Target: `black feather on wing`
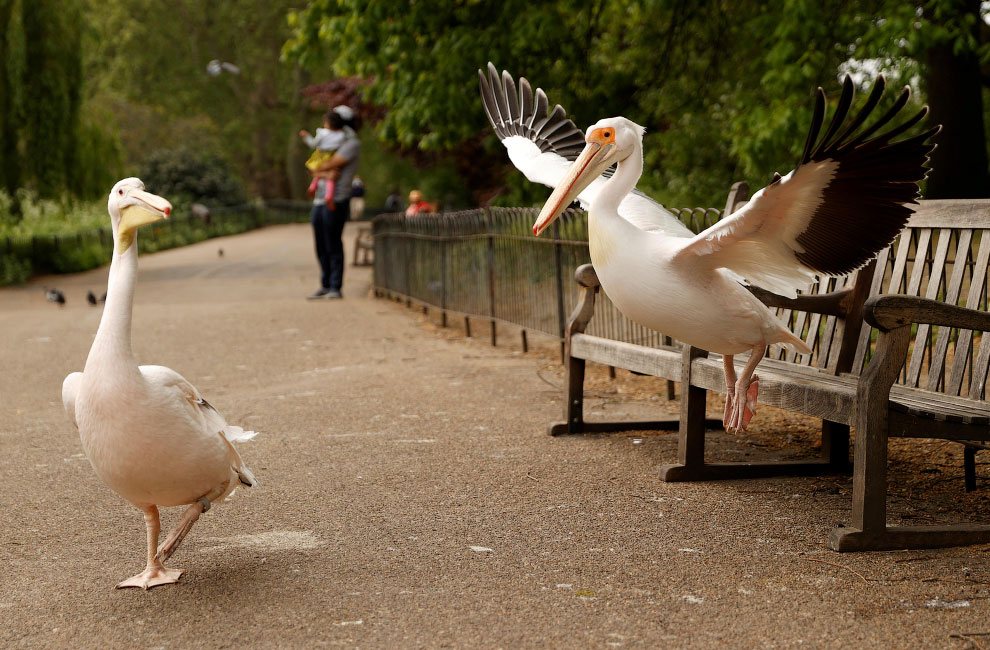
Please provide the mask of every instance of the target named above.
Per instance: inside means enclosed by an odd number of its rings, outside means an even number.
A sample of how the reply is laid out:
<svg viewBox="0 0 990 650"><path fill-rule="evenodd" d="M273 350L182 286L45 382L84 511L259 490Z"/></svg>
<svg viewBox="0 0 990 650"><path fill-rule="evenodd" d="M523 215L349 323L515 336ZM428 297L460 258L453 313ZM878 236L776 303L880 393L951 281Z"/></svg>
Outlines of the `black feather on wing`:
<svg viewBox="0 0 990 650"><path fill-rule="evenodd" d="M538 88L534 92L526 79L521 77L517 85L508 71L503 71L501 77L493 64L489 62L487 72L479 70L480 89L485 110L494 130L501 140L511 136L522 136L534 142L542 152L551 152L571 161L575 160L585 146L585 136L567 116L563 108L557 105L548 113L549 103L543 90Z"/></svg>
<svg viewBox="0 0 990 650"><path fill-rule="evenodd" d="M920 195L918 183L926 177L928 157L935 145L927 141L942 128L938 125L920 134L896 142L892 140L922 120L928 113L927 106L901 124L874 136L904 108L911 94L906 86L891 109L858 134L854 133L868 120L883 94L885 81L882 76L878 78L867 101L848 125L844 124L853 100L853 82L846 75L841 96L825 135L819 138L825 115L825 94L819 87L811 128L800 165L829 161L836 163L834 175L825 187L807 227L795 240L804 250L795 254L798 260L811 269L827 275L838 275L853 271L888 246L906 224L913 210L905 204L916 203ZM841 235L842 240L838 245L835 238Z"/></svg>

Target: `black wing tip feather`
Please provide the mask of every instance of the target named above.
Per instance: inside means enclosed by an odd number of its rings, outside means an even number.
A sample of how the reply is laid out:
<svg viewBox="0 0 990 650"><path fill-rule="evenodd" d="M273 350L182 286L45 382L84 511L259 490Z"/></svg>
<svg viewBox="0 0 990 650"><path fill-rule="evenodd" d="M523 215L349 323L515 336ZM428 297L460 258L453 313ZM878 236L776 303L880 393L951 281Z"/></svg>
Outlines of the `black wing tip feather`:
<svg viewBox="0 0 990 650"><path fill-rule="evenodd" d="M500 74L493 63L489 62L486 70L478 69L482 102L493 129L500 139L516 136L522 136L534 142L542 152L551 152L573 161L584 146L584 135L568 117L561 105L555 105L551 111L544 91L539 88L533 89L525 77L520 77L518 83L506 69Z"/></svg>
<svg viewBox="0 0 990 650"><path fill-rule="evenodd" d="M824 92L819 89L812 123L801 164L832 162L835 167L806 228L796 239L802 250L796 253L798 260L811 269L829 275L848 273L862 266L889 245L906 224L920 195L918 183L927 176L929 156L936 146L928 141L942 129L939 124L919 134L893 141L928 116L927 105L899 125L883 129L907 104L912 90L906 85L889 110L866 127L885 89L886 81L882 75L878 77L868 99L858 113L845 125L852 102L852 82L848 74L843 82L843 92L824 136L819 137L824 119Z"/></svg>

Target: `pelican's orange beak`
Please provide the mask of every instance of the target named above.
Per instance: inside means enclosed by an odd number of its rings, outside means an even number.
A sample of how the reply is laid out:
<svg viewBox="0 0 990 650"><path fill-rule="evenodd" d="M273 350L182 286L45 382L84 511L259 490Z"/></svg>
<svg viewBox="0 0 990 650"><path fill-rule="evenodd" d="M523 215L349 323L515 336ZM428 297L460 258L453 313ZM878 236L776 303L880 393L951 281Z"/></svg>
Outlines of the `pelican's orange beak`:
<svg viewBox="0 0 990 650"><path fill-rule="evenodd" d="M589 185L614 163L615 141L615 129L611 127L593 129L587 137L585 148L569 169L567 173L554 190L541 211L533 227L534 235L539 236L578 196Z"/></svg>

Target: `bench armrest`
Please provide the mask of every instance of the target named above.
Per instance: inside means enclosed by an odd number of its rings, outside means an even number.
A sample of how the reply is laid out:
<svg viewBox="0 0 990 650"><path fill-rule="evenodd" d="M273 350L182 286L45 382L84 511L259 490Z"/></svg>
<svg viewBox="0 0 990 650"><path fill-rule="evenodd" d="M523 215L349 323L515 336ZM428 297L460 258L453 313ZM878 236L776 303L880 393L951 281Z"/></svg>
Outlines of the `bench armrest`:
<svg viewBox="0 0 990 650"><path fill-rule="evenodd" d="M587 288L600 287L600 283L595 270L592 264L582 264L575 271L575 281L581 286Z"/></svg>
<svg viewBox="0 0 990 650"><path fill-rule="evenodd" d="M883 331L889 331L916 323L990 332L990 313L949 304L929 299L902 295L886 294L869 298L864 307L864 318L871 325Z"/></svg>
<svg viewBox="0 0 990 650"><path fill-rule="evenodd" d="M885 421L890 390L906 360L911 337L911 325L916 323L983 331L990 331L990 313L957 306L925 298L892 294L886 294L869 298L864 305L864 320L879 330L873 357L860 378L858 393L857 431L868 430L870 423Z"/></svg>
<svg viewBox="0 0 990 650"><path fill-rule="evenodd" d="M795 298L789 298L775 294L760 287L751 285L746 287L762 302L769 307L778 307L826 315L836 316L842 318L846 317L850 309L853 290L847 289L816 295L799 295Z"/></svg>
<svg viewBox="0 0 990 650"><path fill-rule="evenodd" d="M566 335L569 340L571 334L584 332L594 313L595 303L595 298L600 286L596 272L591 264L585 264L578 267L575 272L575 280L582 288L578 303L567 322Z"/></svg>

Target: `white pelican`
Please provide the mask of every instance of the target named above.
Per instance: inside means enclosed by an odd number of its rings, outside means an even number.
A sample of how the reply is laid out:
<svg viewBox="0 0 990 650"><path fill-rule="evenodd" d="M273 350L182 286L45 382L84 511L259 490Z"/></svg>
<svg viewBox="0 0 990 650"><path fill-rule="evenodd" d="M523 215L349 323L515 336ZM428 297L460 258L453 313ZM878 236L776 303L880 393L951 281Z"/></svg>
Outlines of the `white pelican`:
<svg viewBox="0 0 990 650"><path fill-rule="evenodd" d="M940 127L897 142L891 141L927 115L927 106L898 127L874 135L904 107L911 93L907 87L887 113L857 133L876 106L884 90L884 78L879 78L866 104L848 124L844 123L853 99L853 83L846 77L841 98L824 137L819 137L825 114L825 94L819 87L812 127L798 168L754 194L745 206L696 236L644 228L623 209L636 193L635 186L643 170L642 139L644 128L623 117L603 119L587 130L581 152L569 166L561 158L545 164L546 152L515 163L528 177L556 186L534 225L534 234L541 234L575 198L588 198L590 256L603 289L618 309L631 319L691 345L723 355L727 394L724 421L727 430L744 430L755 412L759 379L753 374L769 344L781 343L807 355L811 350L741 283L741 279L790 298L813 281L816 275L842 275L861 267L894 239L906 222L919 195L918 182L926 176L925 164L934 145L926 142ZM490 83L482 76L482 97L497 133L513 133L535 140L532 148L543 149L542 137L518 126L538 119L516 96L511 77L506 72L498 85L495 68L489 64ZM748 351L752 354L737 378L733 363L733 355ZM618 166L608 179L602 176L613 164ZM588 188L596 188L591 196L581 195ZM510 153L520 145L507 143ZM539 165L541 174L528 171Z"/></svg>
<svg viewBox="0 0 990 650"><path fill-rule="evenodd" d="M147 569L115 586L147 588L178 581L183 570L165 568L162 563L174 552L197 519L214 502L226 498L239 484L254 485L256 480L231 443L252 438L255 434L231 425L179 374L163 366L138 366L131 348L131 319L138 260L137 227L167 218L172 208L168 201L147 191L137 177L119 181L112 189L108 203L114 239L105 308L83 371L71 373L63 382L62 399L67 414L79 431L84 450L98 476L113 490L144 512L147 529ZM160 528L158 506L189 506L161 546L157 546Z"/></svg>

